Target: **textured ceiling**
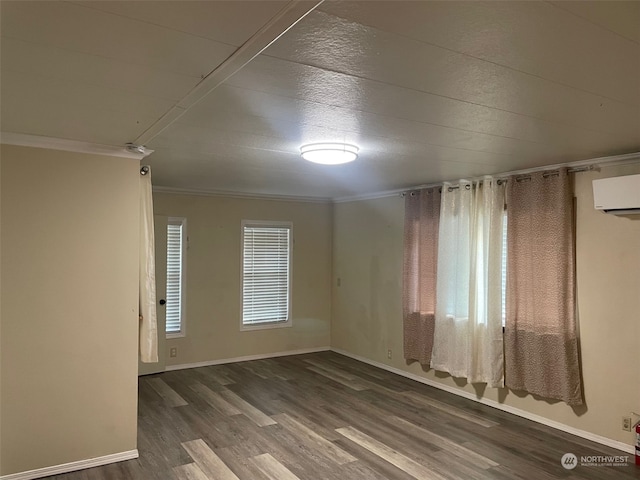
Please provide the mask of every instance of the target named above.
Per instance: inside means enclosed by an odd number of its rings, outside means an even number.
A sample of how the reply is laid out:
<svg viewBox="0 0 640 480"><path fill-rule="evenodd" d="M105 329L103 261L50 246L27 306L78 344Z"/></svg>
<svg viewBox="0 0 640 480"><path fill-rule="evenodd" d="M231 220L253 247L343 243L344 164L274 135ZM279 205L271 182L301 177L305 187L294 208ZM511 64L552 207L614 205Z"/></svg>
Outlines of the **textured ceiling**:
<svg viewBox="0 0 640 480"><path fill-rule="evenodd" d="M640 2L324 2L312 11L314 2L176 2L17 2L1 1L2 130L112 145L141 140L155 152L149 157L156 185L183 189L334 198L512 170L640 151ZM344 166L321 166L304 162L298 154L301 143L344 140L361 146L358 161Z"/></svg>

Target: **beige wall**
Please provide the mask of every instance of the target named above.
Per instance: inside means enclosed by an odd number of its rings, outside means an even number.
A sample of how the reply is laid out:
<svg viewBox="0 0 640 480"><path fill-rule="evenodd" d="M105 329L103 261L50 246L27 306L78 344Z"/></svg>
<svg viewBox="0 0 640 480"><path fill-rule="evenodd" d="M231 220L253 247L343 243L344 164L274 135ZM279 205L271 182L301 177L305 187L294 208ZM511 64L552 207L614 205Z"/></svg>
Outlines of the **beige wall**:
<svg viewBox="0 0 640 480"><path fill-rule="evenodd" d="M577 217L577 286L584 382L587 408L576 412L562 402L553 404L506 390L486 389L485 397L566 425L628 444L633 443L633 434L620 430L621 418L640 407L640 375L637 363L640 332L640 216L626 219L594 211L591 182L595 178L640 173L640 165L603 168L601 173L580 173L576 175ZM472 387L445 375L423 370L418 364L406 365L402 352L401 281L404 201L400 196L338 204L334 206L334 272L332 334L332 347L407 371L441 383L475 393ZM387 349L393 349L393 360L387 360ZM341 280L341 287L335 286L338 276Z"/></svg>
<svg viewBox="0 0 640 480"><path fill-rule="evenodd" d="M2 440L3 437L2 432L3 428L2 415L2 351L2 310L1 299L0 302L0 475L2 475L2 469L3 461L2 457L3 453ZM2 190L1 186L2 182L0 181L0 267L2 263L2 224L1 220L2 204ZM0 151L0 180L1 180L2 164L2 156ZM2 284L1 280L2 276L0 273L0 293L2 290Z"/></svg>
<svg viewBox="0 0 640 480"><path fill-rule="evenodd" d="M330 340L331 296L331 250L332 208L330 204L232 198L226 197L162 194L154 194L154 213L160 215L186 217L189 241L187 254L186 293L186 337L168 340L166 344L167 365L182 364L329 346ZM240 261L241 219L287 221L293 222L292 304L292 327L249 331L240 331ZM170 347L178 347L177 358L167 358Z"/></svg>
<svg viewBox="0 0 640 480"><path fill-rule="evenodd" d="M1 153L1 220L1 322L2 394L0 417L2 421L2 475L136 449L137 362L138 192L139 188L138 163L134 160L2 145Z"/></svg>
<svg viewBox="0 0 640 480"><path fill-rule="evenodd" d="M1 146L0 316L0 475L131 450L136 446L138 164L131 160L19 147ZM188 217L189 249L187 255L187 337L167 341L167 348L178 346L178 357L167 361L171 365L319 347L332 346L457 388L453 379L422 371L418 365L407 366L402 358L401 279L403 199L396 197L334 205L215 197L155 194L155 214ZM640 338L640 218L613 217L592 210L591 179L640 172L638 165L575 175L578 204L578 301L587 410L577 413L562 403L551 404L503 390L486 389L485 397L577 428L629 444L632 434L620 431L620 417L638 409L640 401L640 376L635 362ZM240 332L240 220L291 220L294 226L293 291L293 328ZM388 349L393 349L393 360L385 358Z"/></svg>

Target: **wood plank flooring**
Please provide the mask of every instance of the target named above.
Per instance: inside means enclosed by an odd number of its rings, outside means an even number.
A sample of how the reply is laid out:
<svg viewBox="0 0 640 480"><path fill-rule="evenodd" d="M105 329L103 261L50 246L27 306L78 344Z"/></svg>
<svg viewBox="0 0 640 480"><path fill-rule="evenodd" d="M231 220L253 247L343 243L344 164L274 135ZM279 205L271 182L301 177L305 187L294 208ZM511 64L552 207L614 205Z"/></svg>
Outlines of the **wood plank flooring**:
<svg viewBox="0 0 640 480"><path fill-rule="evenodd" d="M116 480L120 479L201 480L499 480L513 479L620 480L640 478L640 468L634 467L632 455L626 467L581 466L568 471L559 464L563 454L569 452L578 456L619 455L623 453L427 386L331 352L318 353L169 372L139 378L138 459L53 477L59 480Z"/></svg>

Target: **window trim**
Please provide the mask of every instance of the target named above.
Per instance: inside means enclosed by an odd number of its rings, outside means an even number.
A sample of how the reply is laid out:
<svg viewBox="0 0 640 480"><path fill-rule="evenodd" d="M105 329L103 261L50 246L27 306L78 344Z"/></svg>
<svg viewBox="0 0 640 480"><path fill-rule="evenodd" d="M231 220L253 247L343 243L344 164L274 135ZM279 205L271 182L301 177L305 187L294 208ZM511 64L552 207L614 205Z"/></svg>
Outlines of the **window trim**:
<svg viewBox="0 0 640 480"><path fill-rule="evenodd" d="M292 327L292 310L293 246L294 242L293 231L293 222L289 221L249 220L241 220L240 232L241 236L240 247L240 304L239 315L240 331L249 331ZM287 291L288 299L287 322L267 322L253 325L245 324L243 320L244 300L244 259L245 227L266 227L281 228L285 227L289 229L289 245L288 252L289 256L288 269L289 282Z"/></svg>
<svg viewBox="0 0 640 480"><path fill-rule="evenodd" d="M165 317L165 335L167 339L179 338L186 337L186 296L187 254L188 239L187 232L187 219L184 217L167 217L167 227L170 225L182 225L182 259L180 285L181 289L180 302L180 332L166 332L166 314ZM166 293L167 274L165 271L165 297Z"/></svg>

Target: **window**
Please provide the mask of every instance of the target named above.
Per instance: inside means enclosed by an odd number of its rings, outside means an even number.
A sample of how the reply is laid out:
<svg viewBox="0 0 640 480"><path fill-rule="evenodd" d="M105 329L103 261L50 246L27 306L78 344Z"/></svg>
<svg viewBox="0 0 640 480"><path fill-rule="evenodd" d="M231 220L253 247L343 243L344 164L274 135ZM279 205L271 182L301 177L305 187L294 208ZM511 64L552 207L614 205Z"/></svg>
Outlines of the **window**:
<svg viewBox="0 0 640 480"><path fill-rule="evenodd" d="M271 328L291 325L290 310L290 286L292 231L292 226L290 222L282 223L251 221L242 221L242 316L241 329Z"/></svg>
<svg viewBox="0 0 640 480"><path fill-rule="evenodd" d="M171 337L184 336L185 332L184 317L184 295L185 291L184 284L185 280L186 226L186 218L169 218L167 228L166 295L166 324L165 328L167 337Z"/></svg>

